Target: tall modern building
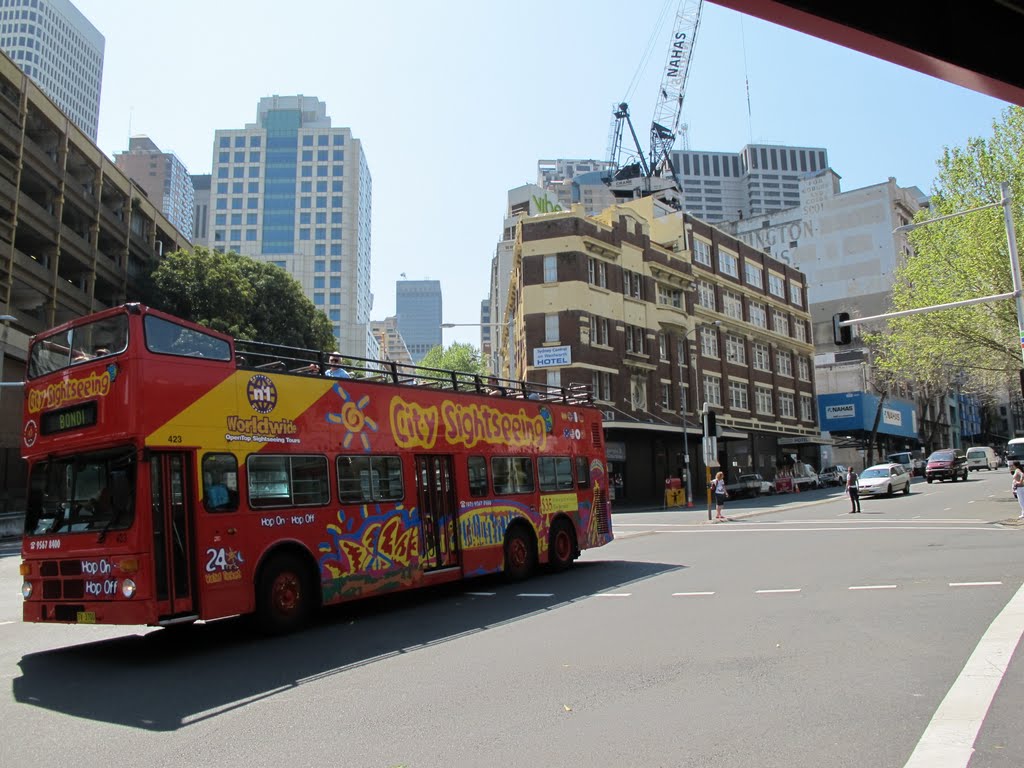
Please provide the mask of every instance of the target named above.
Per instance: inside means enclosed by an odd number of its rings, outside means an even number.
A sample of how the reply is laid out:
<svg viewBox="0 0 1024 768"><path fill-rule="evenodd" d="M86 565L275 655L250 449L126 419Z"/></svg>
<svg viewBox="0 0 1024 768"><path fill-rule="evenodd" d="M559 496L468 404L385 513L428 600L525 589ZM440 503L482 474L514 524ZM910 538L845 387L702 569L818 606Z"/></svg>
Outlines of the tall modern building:
<svg viewBox="0 0 1024 768"><path fill-rule="evenodd" d="M114 157L115 165L127 176L143 188L150 199L163 213L175 228L190 240L194 239L194 188L192 179L183 163L172 153L163 152L149 137L142 135L130 137L128 151L116 153Z"/></svg>
<svg viewBox="0 0 1024 768"><path fill-rule="evenodd" d="M372 301L370 286L371 240L371 176L361 145L349 128L333 128L324 103L313 96L268 96L259 101L256 123L237 129L219 129L215 133L210 200L212 217L209 244L218 251L231 251L273 263L287 270L300 282L306 295L330 317L342 354L364 357L374 345L368 331Z"/></svg>
<svg viewBox="0 0 1024 768"><path fill-rule="evenodd" d="M407 364L412 364L412 358L401 334L398 329L397 317L391 316L382 321L370 321L370 328L371 332L377 340L380 350L379 359L386 361Z"/></svg>
<svg viewBox="0 0 1024 768"><path fill-rule="evenodd" d="M680 150L671 153L677 175L683 187L685 211L708 222L747 218L800 205L799 180L809 174L814 174L829 167L826 149L821 148L752 144L745 146L739 153Z"/></svg>
<svg viewBox="0 0 1024 768"><path fill-rule="evenodd" d="M193 223L193 243L197 245L208 246L211 181L211 174L193 174L191 178L193 189L194 208Z"/></svg>
<svg viewBox="0 0 1024 768"><path fill-rule="evenodd" d="M97 135L105 41L103 36L69 0L4 0L0 6L0 47L91 140L96 141Z"/></svg>
<svg viewBox="0 0 1024 768"><path fill-rule="evenodd" d="M432 348L443 344L441 324L443 322L441 285L439 280L401 280L396 283L396 312L398 328L412 358L413 362L420 362Z"/></svg>

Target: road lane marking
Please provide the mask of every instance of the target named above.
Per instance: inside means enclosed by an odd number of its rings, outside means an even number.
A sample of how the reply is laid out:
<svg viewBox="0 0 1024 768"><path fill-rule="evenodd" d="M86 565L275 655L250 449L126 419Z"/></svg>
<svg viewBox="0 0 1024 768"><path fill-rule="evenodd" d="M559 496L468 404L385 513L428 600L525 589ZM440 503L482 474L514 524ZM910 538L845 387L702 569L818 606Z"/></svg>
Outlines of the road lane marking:
<svg viewBox="0 0 1024 768"><path fill-rule="evenodd" d="M848 587L848 590L872 590L895 589L899 586L895 584L887 584L885 585L868 585L852 586Z"/></svg>
<svg viewBox="0 0 1024 768"><path fill-rule="evenodd" d="M950 588L951 587L986 586L1002 585L1003 581L984 581L982 582L959 582L949 583Z"/></svg>
<svg viewBox="0 0 1024 768"><path fill-rule="evenodd" d="M711 535L743 534L748 533L834 532L849 531L913 531L917 532L938 531L985 531L1001 533L1013 533L1016 529L989 526L968 527L942 526L890 526L874 525L878 520L844 527L781 527L775 528L744 526L740 520L728 527L694 528L687 530L655 530L654 533L694 535L702 534Z"/></svg>
<svg viewBox="0 0 1024 768"><path fill-rule="evenodd" d="M519 597L540 598L544 598L553 597L555 593L519 593L515 596Z"/></svg>
<svg viewBox="0 0 1024 768"><path fill-rule="evenodd" d="M696 592L682 592L672 593L672 596L711 596L715 594L715 591L698 591Z"/></svg>
<svg viewBox="0 0 1024 768"><path fill-rule="evenodd" d="M974 751L973 745L993 699L1024 631L1024 585L1022 585L991 623L956 680L939 706L904 768L966 768Z"/></svg>
<svg viewBox="0 0 1024 768"><path fill-rule="evenodd" d="M0 621L0 626L4 625L8 625L16 623L15 621Z"/></svg>
<svg viewBox="0 0 1024 768"><path fill-rule="evenodd" d="M799 588L787 588L785 589L770 589L756 590L756 594L770 594L793 593L797 593L802 590Z"/></svg>
<svg viewBox="0 0 1024 768"><path fill-rule="evenodd" d="M468 596L494 596L497 594L494 592L465 592L464 594Z"/></svg>
<svg viewBox="0 0 1024 768"><path fill-rule="evenodd" d="M593 596L599 597L620 598L630 597L632 593L597 593Z"/></svg>

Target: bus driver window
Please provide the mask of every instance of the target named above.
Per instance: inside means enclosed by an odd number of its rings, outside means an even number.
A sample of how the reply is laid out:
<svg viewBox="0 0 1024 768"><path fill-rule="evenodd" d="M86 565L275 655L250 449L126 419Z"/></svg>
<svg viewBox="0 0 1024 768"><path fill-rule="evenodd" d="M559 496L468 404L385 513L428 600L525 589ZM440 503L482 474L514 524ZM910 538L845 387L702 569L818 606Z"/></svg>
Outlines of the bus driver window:
<svg viewBox="0 0 1024 768"><path fill-rule="evenodd" d="M220 513L236 511L238 506L237 460L233 454L221 453L208 453L203 458L202 466L203 488L203 502L207 511Z"/></svg>

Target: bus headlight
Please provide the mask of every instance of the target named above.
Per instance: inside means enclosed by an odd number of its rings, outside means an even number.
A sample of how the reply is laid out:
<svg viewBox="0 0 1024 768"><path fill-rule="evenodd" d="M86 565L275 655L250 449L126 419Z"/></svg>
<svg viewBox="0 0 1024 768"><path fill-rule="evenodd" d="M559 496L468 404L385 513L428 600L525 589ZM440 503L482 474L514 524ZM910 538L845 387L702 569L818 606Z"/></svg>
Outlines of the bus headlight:
<svg viewBox="0 0 1024 768"><path fill-rule="evenodd" d="M29 581L24 581L21 590L24 599L26 600L30 599L33 592L33 584Z"/></svg>
<svg viewBox="0 0 1024 768"><path fill-rule="evenodd" d="M131 598L135 594L136 588L135 582L131 578L127 578L121 581L121 590L124 597Z"/></svg>

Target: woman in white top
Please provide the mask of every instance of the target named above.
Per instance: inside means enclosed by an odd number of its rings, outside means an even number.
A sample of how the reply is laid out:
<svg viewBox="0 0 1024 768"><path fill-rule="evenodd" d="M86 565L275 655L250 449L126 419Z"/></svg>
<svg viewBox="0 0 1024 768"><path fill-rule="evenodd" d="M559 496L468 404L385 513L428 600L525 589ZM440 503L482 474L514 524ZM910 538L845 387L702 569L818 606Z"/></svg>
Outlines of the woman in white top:
<svg viewBox="0 0 1024 768"><path fill-rule="evenodd" d="M1013 468L1012 483L1012 489L1015 496L1016 496L1021 508L1021 512L1018 519L1024 519L1024 471L1019 460L1011 463Z"/></svg>
<svg viewBox="0 0 1024 768"><path fill-rule="evenodd" d="M711 489L714 495L716 506L716 520L725 520L723 513L723 508L728 495L725 486L724 473L720 470L716 475L711 484Z"/></svg>

